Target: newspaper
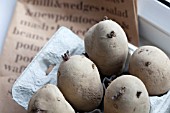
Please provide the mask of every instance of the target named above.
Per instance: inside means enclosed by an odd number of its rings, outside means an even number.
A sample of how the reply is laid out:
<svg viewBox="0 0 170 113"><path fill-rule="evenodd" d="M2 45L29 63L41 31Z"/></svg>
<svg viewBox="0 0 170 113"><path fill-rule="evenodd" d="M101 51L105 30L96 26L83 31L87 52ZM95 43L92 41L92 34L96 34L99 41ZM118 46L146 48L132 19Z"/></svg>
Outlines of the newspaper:
<svg viewBox="0 0 170 113"><path fill-rule="evenodd" d="M25 109L17 104L11 97L11 88L13 84L18 77L32 60L36 54L40 51L43 46L50 38L61 26L65 26L83 39L85 32L93 25L103 19L104 16L106 16L110 19L114 20L120 24L125 31L128 37L129 42L137 46L138 44L138 36L137 13L137 7L136 0L70 0L72 1L64 0L18 0L16 4L16 8L14 12L13 18L6 38L4 46L3 51L0 57L0 113L26 113Z"/></svg>

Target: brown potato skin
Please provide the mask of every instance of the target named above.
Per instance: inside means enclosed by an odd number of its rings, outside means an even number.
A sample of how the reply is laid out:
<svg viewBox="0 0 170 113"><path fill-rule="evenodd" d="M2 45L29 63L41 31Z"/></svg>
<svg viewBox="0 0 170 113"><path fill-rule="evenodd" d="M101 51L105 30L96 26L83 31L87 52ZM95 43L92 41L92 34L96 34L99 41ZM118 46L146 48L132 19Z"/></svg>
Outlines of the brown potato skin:
<svg viewBox="0 0 170 113"><path fill-rule="evenodd" d="M48 84L46 85L41 88L34 94L33 95L29 102L28 108L28 112L26 113L75 113L74 109L71 106L65 99L61 92L59 90L56 86L51 84Z"/></svg>
<svg viewBox="0 0 170 113"><path fill-rule="evenodd" d="M149 93L149 95L160 95L166 93L169 89L170 91L170 61L168 57L163 51L156 47L152 46L143 46L139 48L133 53L133 54L130 59L129 66L129 73L141 79L144 83Z"/></svg>
<svg viewBox="0 0 170 113"><path fill-rule="evenodd" d="M97 68L95 64L90 60L84 56L78 55L74 55L69 58L69 60L65 61L62 62L59 67L58 76L58 86L61 91L65 97L74 108L79 111L91 111L98 107L101 102L103 95L103 87L101 82L99 73Z"/></svg>
<svg viewBox="0 0 170 113"><path fill-rule="evenodd" d="M105 76L117 75L121 73L122 73L127 57L128 53L128 43L126 35L124 31L120 26L120 25L115 22L111 20L105 20L96 24L89 29L85 35L85 40L84 38L85 44L85 50L89 57L97 66L101 74ZM108 37L108 33L109 35L112 31L114 32L114 36L111 38Z"/></svg>
<svg viewBox="0 0 170 113"><path fill-rule="evenodd" d="M111 82L111 83L106 90L106 92L104 98L104 113L149 113L150 109L150 105L149 96L145 86L144 85L141 80L134 76L130 75L122 75Z"/></svg>

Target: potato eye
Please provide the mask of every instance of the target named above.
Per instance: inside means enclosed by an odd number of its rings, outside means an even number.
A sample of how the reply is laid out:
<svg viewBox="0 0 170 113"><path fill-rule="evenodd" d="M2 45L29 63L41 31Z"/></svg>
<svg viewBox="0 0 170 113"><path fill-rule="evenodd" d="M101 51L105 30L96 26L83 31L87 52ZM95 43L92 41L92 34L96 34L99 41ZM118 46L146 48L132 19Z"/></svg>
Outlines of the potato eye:
<svg viewBox="0 0 170 113"><path fill-rule="evenodd" d="M139 98L142 92L141 91L137 91L136 95L137 97L138 98Z"/></svg>

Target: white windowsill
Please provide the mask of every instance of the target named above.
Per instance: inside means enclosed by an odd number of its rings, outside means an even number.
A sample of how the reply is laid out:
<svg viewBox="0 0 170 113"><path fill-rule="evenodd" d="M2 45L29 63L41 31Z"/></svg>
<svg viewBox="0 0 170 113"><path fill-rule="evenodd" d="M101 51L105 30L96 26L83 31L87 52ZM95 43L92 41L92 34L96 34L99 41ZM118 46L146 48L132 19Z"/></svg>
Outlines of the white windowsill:
<svg viewBox="0 0 170 113"><path fill-rule="evenodd" d="M167 6L156 0L138 0L138 8L139 26L139 30L140 36L152 43L154 45L160 48L170 56L170 21L169 22L170 16L170 8Z"/></svg>

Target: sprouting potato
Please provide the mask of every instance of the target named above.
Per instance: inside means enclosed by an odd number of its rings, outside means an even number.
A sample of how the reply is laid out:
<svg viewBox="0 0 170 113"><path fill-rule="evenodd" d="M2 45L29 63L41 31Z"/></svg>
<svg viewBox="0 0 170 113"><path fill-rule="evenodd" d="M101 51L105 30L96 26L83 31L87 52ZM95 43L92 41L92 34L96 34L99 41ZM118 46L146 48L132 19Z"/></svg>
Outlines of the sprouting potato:
<svg viewBox="0 0 170 113"><path fill-rule="evenodd" d="M127 58L128 52L128 43L126 35L124 31L120 26L120 25L115 22L111 20L105 20L96 24L89 29L85 35L85 40L84 38L85 44L85 50L91 60L95 63L99 70L102 75L106 76L110 76L114 74L116 75L121 74L124 68L125 63Z"/></svg>
<svg viewBox="0 0 170 113"><path fill-rule="evenodd" d="M97 68L95 64L90 60L84 56L82 55L74 55L69 57L66 53L63 57L64 61L60 64L58 72L58 86L61 91L70 104L77 110L80 111L85 111L83 112L91 111L98 107L100 105L103 95L103 87L101 82L99 73Z"/></svg>
<svg viewBox="0 0 170 113"><path fill-rule="evenodd" d="M152 46L141 46L133 53L130 59L129 66L129 73L141 79L144 83L150 95L160 95L166 93L169 89L170 91L170 61L168 57L163 51L156 47Z"/></svg>
<svg viewBox="0 0 170 113"><path fill-rule="evenodd" d="M65 99L63 95L60 91L56 86L51 84L48 84L44 86L37 91L32 97L29 103L28 108L28 113L75 113L74 109L71 106Z"/></svg>
<svg viewBox="0 0 170 113"><path fill-rule="evenodd" d="M119 77L112 81L106 90L106 92L104 98L104 113L149 113L150 109L150 105L149 96L145 86L141 80L134 76L130 75L123 75Z"/></svg>

